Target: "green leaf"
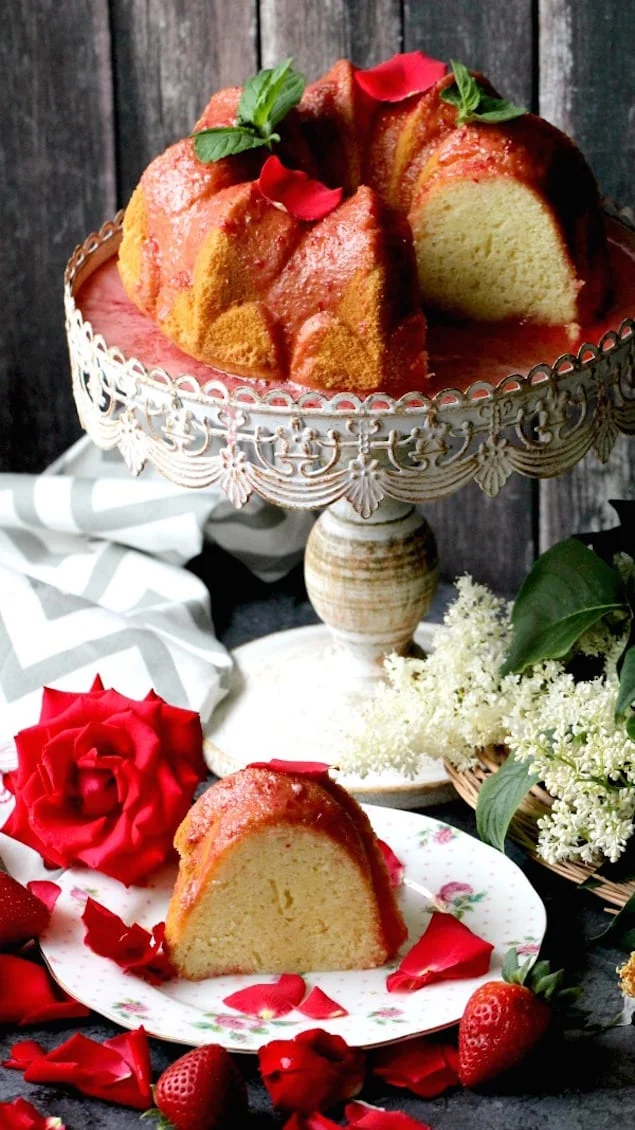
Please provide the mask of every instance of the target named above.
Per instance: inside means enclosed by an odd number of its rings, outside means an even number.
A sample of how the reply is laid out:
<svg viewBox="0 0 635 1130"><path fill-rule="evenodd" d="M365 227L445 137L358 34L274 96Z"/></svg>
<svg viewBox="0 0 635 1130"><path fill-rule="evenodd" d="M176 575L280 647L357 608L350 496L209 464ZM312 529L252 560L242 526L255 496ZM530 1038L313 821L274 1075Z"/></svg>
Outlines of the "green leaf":
<svg viewBox="0 0 635 1130"><path fill-rule="evenodd" d="M455 60L450 60L455 83L441 93L441 99L458 107L457 124L475 121L494 123L509 120L525 114L526 110L504 99L490 96L472 75L464 64Z"/></svg>
<svg viewBox="0 0 635 1130"><path fill-rule="evenodd" d="M504 852L504 841L512 818L518 806L532 786L538 782L539 777L531 772L526 762L519 762L510 754L498 771L490 776L484 783L479 792L476 810L477 831L481 839L499 850Z"/></svg>
<svg viewBox="0 0 635 1130"><path fill-rule="evenodd" d="M626 729L628 736L630 740L635 741L635 716L631 716L627 721L626 725Z"/></svg>
<svg viewBox="0 0 635 1130"><path fill-rule="evenodd" d="M245 85L238 106L238 123L244 125L255 126L263 101L267 100L273 69L267 68L260 71L249 79ZM287 59L281 66L290 65L291 60Z"/></svg>
<svg viewBox="0 0 635 1130"><path fill-rule="evenodd" d="M216 127L202 130L193 135L194 139L194 149L199 160L208 163L220 160L226 157L269 144L273 140L280 140L276 135L272 135L268 138L262 138L246 127L236 126L232 127Z"/></svg>
<svg viewBox="0 0 635 1130"><path fill-rule="evenodd" d="M629 953L635 949L635 894L633 894L605 929L591 939L593 943L608 944L613 945Z"/></svg>
<svg viewBox="0 0 635 1130"><path fill-rule="evenodd" d="M250 126L263 137L269 137L273 129L301 99L305 84L304 76L292 69L293 59L289 57L276 67L262 70L245 85L238 109L238 119L240 124Z"/></svg>
<svg viewBox="0 0 635 1130"><path fill-rule="evenodd" d="M483 96L480 101L478 108L471 116L471 120L481 121L493 123L511 120L527 113L526 109L504 99Z"/></svg>
<svg viewBox="0 0 635 1130"><path fill-rule="evenodd" d="M635 624L634 622L624 651L618 663L619 681L619 686L615 709L615 715L616 719L627 711L630 706L635 702Z"/></svg>
<svg viewBox="0 0 635 1130"><path fill-rule="evenodd" d="M510 672L521 672L528 666L545 659L563 657L584 632L610 611L628 611L624 601L623 589L618 573L573 537L557 544L538 558L522 585L515 602L512 617L514 633L509 651L501 669L501 676Z"/></svg>

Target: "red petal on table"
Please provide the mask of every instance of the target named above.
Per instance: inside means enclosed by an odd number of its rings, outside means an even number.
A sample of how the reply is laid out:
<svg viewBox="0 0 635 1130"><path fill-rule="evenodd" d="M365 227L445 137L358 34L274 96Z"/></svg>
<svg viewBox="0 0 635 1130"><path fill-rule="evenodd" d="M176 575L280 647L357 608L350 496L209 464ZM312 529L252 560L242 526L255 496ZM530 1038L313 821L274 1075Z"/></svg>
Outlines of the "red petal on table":
<svg viewBox="0 0 635 1130"><path fill-rule="evenodd" d="M430 1126L412 1118L402 1112L388 1111L384 1108L380 1108L358 1101L346 1105L345 1112L350 1128L357 1127L361 1130L431 1130Z"/></svg>
<svg viewBox="0 0 635 1130"><path fill-rule="evenodd" d="M302 977L295 974L283 974L277 982L257 984L236 992L223 999L223 1003L246 1015L266 1019L274 1019L286 1015L299 1005L303 999L306 991L306 986Z"/></svg>
<svg viewBox="0 0 635 1130"><path fill-rule="evenodd" d="M310 992L303 1002L297 1006L297 1010L303 1015L311 1019L319 1020L330 1019L348 1015L348 1011L324 993L317 985Z"/></svg>
<svg viewBox="0 0 635 1130"><path fill-rule="evenodd" d="M340 1126L319 1112L315 1112L307 1114L301 1114L294 1112L284 1125L281 1130L343 1130Z"/></svg>
<svg viewBox="0 0 635 1130"><path fill-rule="evenodd" d="M391 885L393 888L397 888L402 884L405 871L404 865L386 842L377 838L377 843L382 855L388 871Z"/></svg>
<svg viewBox="0 0 635 1130"><path fill-rule="evenodd" d="M42 1056L46 1055L46 1050L39 1044L35 1041L20 1041L13 1045L9 1054L9 1059L1 1062L3 1067L24 1071L33 1060Z"/></svg>
<svg viewBox="0 0 635 1130"><path fill-rule="evenodd" d="M173 977L175 973L164 947L165 923L160 923L154 926L151 933L136 923L129 926L118 916L89 896L81 919L86 926L85 943L95 952L114 961L127 973L133 974L154 985L161 983Z"/></svg>
<svg viewBox="0 0 635 1130"><path fill-rule="evenodd" d="M341 202L343 195L343 188L331 189L319 181L311 179L304 171L286 168L277 156L272 155L265 162L261 170L258 185L263 196L276 206L281 206L288 214L297 219L305 221L315 221L323 218L335 209Z"/></svg>
<svg viewBox="0 0 635 1130"><path fill-rule="evenodd" d="M142 1027L107 1040L102 1044L76 1033L56 1049L30 1059L24 1072L25 1081L35 1083L70 1084L82 1092L93 1097L143 1110L152 1105L151 1079L152 1073L147 1037ZM17 1044L12 1054L15 1059L20 1058Z"/></svg>
<svg viewBox="0 0 635 1130"><path fill-rule="evenodd" d="M252 762L246 768L258 768L271 769L279 772L291 774L299 774L311 777L318 778L328 776L330 765L326 763L307 761L289 761L278 759L272 759L267 762Z"/></svg>
<svg viewBox="0 0 635 1130"><path fill-rule="evenodd" d="M396 971L388 976L386 983L388 991L414 991L430 983L450 979L460 979L481 976L489 970L491 957L494 946L475 934L463 923L448 913L434 912L425 932L416 944L407 952Z"/></svg>
<svg viewBox="0 0 635 1130"><path fill-rule="evenodd" d="M65 1126L59 1117L41 1115L37 1109L23 1097L19 1097L10 1102L0 1102L0 1125L3 1130L65 1130Z"/></svg>
<svg viewBox="0 0 635 1130"><path fill-rule="evenodd" d="M56 985L44 967L22 957L10 954L0 954L0 1024L16 1024L20 1026L58 1019L83 1017L89 1015L89 1009L72 998Z"/></svg>
<svg viewBox="0 0 635 1130"><path fill-rule="evenodd" d="M57 883L45 880L33 880L26 884L28 890L46 906L50 913L53 911L58 898L61 893L61 889Z"/></svg>
<svg viewBox="0 0 635 1130"><path fill-rule="evenodd" d="M418 51L399 54L373 68L355 71L355 77L358 85L376 101L398 102L414 94L426 91L446 74L447 64L429 57Z"/></svg>
<svg viewBox="0 0 635 1130"><path fill-rule="evenodd" d="M371 1072L394 1086L403 1087L423 1098L433 1098L458 1083L458 1052L452 1044L419 1038L402 1044L385 1047L378 1051Z"/></svg>

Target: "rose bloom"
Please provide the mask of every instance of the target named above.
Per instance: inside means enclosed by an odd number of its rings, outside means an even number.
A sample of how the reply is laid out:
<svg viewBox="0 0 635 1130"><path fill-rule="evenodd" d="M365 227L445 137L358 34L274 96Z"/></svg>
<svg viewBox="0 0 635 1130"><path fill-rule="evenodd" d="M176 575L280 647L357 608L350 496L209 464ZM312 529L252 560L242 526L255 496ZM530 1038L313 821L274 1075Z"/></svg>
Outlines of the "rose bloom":
<svg viewBox="0 0 635 1130"><path fill-rule="evenodd" d="M129 884L142 881L171 856L174 833L190 806L196 785L207 774L202 755L202 731L197 713L168 705L152 691L141 701L132 700L113 690L105 690L98 677L88 693L74 694L45 688L39 723L17 734L18 768L3 777L17 803L1 831L37 850L49 866L67 867L79 862Z"/></svg>
<svg viewBox="0 0 635 1130"><path fill-rule="evenodd" d="M471 885L457 881L453 881L444 885L439 891L437 897L447 903L453 902L456 898L469 895L473 893L473 889Z"/></svg>
<svg viewBox="0 0 635 1130"><path fill-rule="evenodd" d="M350 1048L342 1038L319 1029L302 1032L293 1039L272 1041L259 1050L259 1065L263 1081L275 1107L284 1111L307 1114L328 1109L337 1103L355 1096L361 1090L364 1080L365 1058L361 1050Z"/></svg>

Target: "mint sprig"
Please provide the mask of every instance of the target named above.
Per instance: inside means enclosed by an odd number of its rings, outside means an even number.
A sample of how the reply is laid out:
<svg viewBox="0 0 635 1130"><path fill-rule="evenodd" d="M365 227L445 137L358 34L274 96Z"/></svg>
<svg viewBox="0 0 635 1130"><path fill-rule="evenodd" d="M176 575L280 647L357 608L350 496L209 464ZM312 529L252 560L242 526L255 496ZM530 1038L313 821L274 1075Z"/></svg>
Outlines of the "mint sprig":
<svg viewBox="0 0 635 1130"><path fill-rule="evenodd" d="M301 99L305 85L305 77L292 68L292 57L275 67L262 70L248 81L243 90L238 108L237 120L234 125L204 129L193 134L195 152L200 161L210 163L248 150L267 146L270 150L274 142L280 142L280 136L274 129Z"/></svg>
<svg viewBox="0 0 635 1130"><path fill-rule="evenodd" d="M527 113L526 109L504 99L490 96L472 75L464 64L452 59L450 63L454 76L454 83L441 93L441 99L458 107L457 124L461 125L471 122L496 123L514 119Z"/></svg>

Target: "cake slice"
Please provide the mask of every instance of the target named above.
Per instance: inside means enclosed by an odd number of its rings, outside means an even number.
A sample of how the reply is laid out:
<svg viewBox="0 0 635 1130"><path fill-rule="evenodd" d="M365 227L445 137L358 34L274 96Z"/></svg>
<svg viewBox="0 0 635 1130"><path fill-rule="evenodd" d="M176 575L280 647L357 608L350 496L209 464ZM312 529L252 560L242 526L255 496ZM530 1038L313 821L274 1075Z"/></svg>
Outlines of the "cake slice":
<svg viewBox="0 0 635 1130"><path fill-rule="evenodd" d="M355 800L323 772L318 775L260 767L249 767L215 784L197 801L177 832L175 844L182 859L166 922L166 940L171 960L180 976L193 981L221 974L302 972L376 967L393 957L407 934L370 822Z"/></svg>

